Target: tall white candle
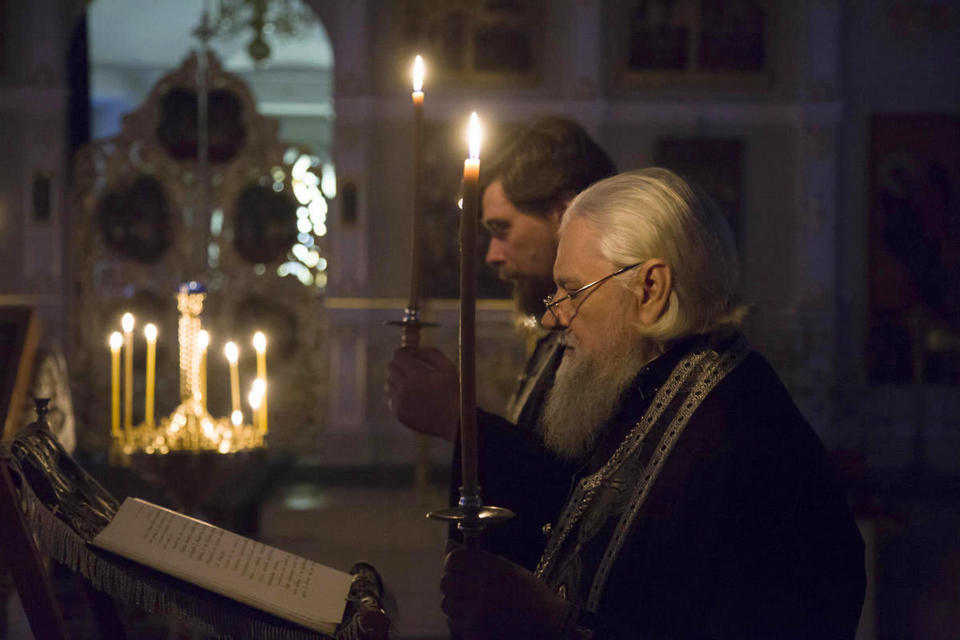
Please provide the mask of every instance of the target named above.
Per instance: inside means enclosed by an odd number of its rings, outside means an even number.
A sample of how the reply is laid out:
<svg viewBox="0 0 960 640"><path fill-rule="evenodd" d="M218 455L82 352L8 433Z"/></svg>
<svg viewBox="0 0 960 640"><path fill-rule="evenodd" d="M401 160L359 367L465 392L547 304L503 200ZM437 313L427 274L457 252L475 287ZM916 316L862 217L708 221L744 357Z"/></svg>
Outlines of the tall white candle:
<svg viewBox="0 0 960 640"><path fill-rule="evenodd" d="M198 384L198 388L200 395L200 400L202 408L207 411L207 355L210 339L209 333L205 330L200 330L197 335L197 353L198 363L197 368Z"/></svg>
<svg viewBox="0 0 960 640"><path fill-rule="evenodd" d="M113 438L119 438L121 435L120 420L120 354L123 343L123 338L120 332L114 332L110 335L109 342L111 353L111 434Z"/></svg>
<svg viewBox="0 0 960 640"><path fill-rule="evenodd" d="M268 430L267 423L267 404L266 383L267 379L266 358L266 351L267 343L265 335L258 330L254 335L253 340L253 345L256 352L257 364L257 379L262 386L261 402L257 413L259 429L263 435L266 435Z"/></svg>
<svg viewBox="0 0 960 640"><path fill-rule="evenodd" d="M131 313L127 312L122 316L121 325L123 332L124 362L124 380L123 384L124 394L123 400L124 404L123 410L124 415L123 424L128 436L132 433L133 387L133 331L135 324L135 318Z"/></svg>
<svg viewBox="0 0 960 640"><path fill-rule="evenodd" d="M146 377L145 392L145 422L150 427L154 426L155 375L156 371L156 354L157 328L154 324L148 323L144 328L144 333L147 345Z"/></svg>
<svg viewBox="0 0 960 640"><path fill-rule="evenodd" d="M229 364L231 391L231 400L232 412L235 414L240 412L240 393L238 367L238 346L231 341L226 343L225 348L225 354Z"/></svg>

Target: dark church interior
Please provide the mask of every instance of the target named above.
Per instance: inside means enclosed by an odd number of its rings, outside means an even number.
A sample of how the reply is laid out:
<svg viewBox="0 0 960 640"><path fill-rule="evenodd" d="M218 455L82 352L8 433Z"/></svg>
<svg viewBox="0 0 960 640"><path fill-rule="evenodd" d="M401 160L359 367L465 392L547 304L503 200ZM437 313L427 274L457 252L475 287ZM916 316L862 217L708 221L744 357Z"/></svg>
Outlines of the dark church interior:
<svg viewBox="0 0 960 640"><path fill-rule="evenodd" d="M480 163L532 117L553 113L581 122L623 171L661 165L693 179L717 201L734 232L748 313L743 333L771 363L827 450L864 542L867 585L856 640L960 638L960 73L960 4L946 0L37 0L0 0L0 415L5 443L37 420L35 398L50 398L47 420L64 450L113 497L139 497L344 572L362 560L377 569L394 636L411 640L448 638L439 587L447 528L424 514L447 505L453 446L403 428L390 413L384 390L387 363L400 344L411 276L411 246L419 246L424 342L457 357L459 201L469 113L477 112L484 128ZM480 232L476 279L477 405L501 413L528 356L517 331L509 287L483 264L485 234ZM81 577L49 559L45 566L70 638L102 637ZM0 638L39 639L9 568L15 559L6 524L0 550ZM119 602L119 617L130 638L207 638L223 632ZM423 55L422 130L415 127L410 68L416 54ZM200 433L219 433L218 448L201 447Z"/></svg>

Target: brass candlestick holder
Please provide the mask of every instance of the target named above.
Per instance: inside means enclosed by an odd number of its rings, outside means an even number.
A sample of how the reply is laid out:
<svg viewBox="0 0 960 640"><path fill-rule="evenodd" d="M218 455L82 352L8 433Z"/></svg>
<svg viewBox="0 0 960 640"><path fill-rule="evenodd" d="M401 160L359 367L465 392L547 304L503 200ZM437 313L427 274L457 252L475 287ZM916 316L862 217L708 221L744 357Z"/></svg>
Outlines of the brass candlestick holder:
<svg viewBox="0 0 960 640"><path fill-rule="evenodd" d="M427 516L432 519L443 521L449 524L456 524L464 539L464 543L468 546L474 545L486 527L502 523L516 516L511 510L501 507L482 505L481 490L478 486L475 491L470 491L461 486L460 491L461 495L458 506L429 512Z"/></svg>
<svg viewBox="0 0 960 640"><path fill-rule="evenodd" d="M241 412L234 407L230 417L217 417L211 414L206 405L206 359L207 341L201 340L202 325L201 318L206 291L198 282L182 284L176 297L180 315L178 323L179 377L180 402L170 415L155 421L152 415L152 390L148 381L148 410L142 423L115 431L111 449L111 458L167 492L177 508L187 513L196 513L200 507L217 489L253 464L263 463L266 434L266 416L257 409L252 424L244 424ZM231 383L235 382L235 358L231 363ZM262 352L257 355L261 365L264 357ZM148 380L154 375L148 371Z"/></svg>
<svg viewBox="0 0 960 640"><path fill-rule="evenodd" d="M210 414L206 405L206 346L198 341L202 328L200 319L206 294L204 288L197 282L182 284L177 296L179 314L178 331L181 402L168 417L155 421L149 410L143 423L118 430L113 439L113 447L124 455L141 454L162 455L180 451L193 452L209 451L223 454L264 448L266 432L263 424L244 424L241 411L234 410L230 417L216 417ZM148 393L152 405L152 389L148 389Z"/></svg>

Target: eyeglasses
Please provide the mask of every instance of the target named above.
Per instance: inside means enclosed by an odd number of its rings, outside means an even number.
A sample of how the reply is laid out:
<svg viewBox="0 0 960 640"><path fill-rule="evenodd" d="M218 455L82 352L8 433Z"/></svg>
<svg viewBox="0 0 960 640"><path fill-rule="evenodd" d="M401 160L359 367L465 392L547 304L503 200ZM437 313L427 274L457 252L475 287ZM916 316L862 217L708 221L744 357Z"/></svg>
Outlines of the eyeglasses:
<svg viewBox="0 0 960 640"><path fill-rule="evenodd" d="M563 302L569 300L572 304L574 300L584 292L603 283L608 280L627 271L643 264L643 262L639 262L634 264L623 267L606 276L570 292L565 296L559 299L554 300L552 295L544 298L543 302L547 311L549 311L554 320L561 322L558 305Z"/></svg>

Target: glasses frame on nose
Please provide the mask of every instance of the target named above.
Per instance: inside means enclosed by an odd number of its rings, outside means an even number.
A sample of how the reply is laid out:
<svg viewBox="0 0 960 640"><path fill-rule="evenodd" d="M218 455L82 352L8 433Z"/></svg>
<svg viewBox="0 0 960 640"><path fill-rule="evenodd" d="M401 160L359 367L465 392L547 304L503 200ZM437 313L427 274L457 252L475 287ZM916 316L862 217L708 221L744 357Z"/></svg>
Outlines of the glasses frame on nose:
<svg viewBox="0 0 960 640"><path fill-rule="evenodd" d="M568 300L572 303L581 294L590 289L598 286L610 279L632 269L633 269L645 263L641 261L630 265L625 266L597 280L587 284L579 288L556 300L550 295L543 299L543 303L553 319L558 323L562 322L559 312L559 304ZM567 322L571 321L579 310L577 306Z"/></svg>

